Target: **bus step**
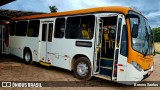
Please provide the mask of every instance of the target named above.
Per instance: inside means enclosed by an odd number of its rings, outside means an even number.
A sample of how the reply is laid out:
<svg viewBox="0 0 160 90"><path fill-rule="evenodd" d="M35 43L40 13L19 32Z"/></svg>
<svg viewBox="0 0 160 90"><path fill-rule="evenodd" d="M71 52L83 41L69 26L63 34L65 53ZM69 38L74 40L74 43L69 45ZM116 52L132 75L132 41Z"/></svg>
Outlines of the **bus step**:
<svg viewBox="0 0 160 90"><path fill-rule="evenodd" d="M99 67L107 69L112 70L112 67L102 66Z"/></svg>
<svg viewBox="0 0 160 90"><path fill-rule="evenodd" d="M111 77L109 76L98 74L93 76L104 79L109 80L111 81Z"/></svg>
<svg viewBox="0 0 160 90"><path fill-rule="evenodd" d="M40 64L46 66L51 66L51 63L48 63L40 61Z"/></svg>
<svg viewBox="0 0 160 90"><path fill-rule="evenodd" d="M100 59L105 60L114 60L111 58L107 58L103 57Z"/></svg>
<svg viewBox="0 0 160 90"><path fill-rule="evenodd" d="M100 66L104 66L111 67L113 66L113 59L101 59L100 64Z"/></svg>
<svg viewBox="0 0 160 90"><path fill-rule="evenodd" d="M106 67L100 66L100 74L102 75L106 75L111 77L112 75L112 68L110 67Z"/></svg>

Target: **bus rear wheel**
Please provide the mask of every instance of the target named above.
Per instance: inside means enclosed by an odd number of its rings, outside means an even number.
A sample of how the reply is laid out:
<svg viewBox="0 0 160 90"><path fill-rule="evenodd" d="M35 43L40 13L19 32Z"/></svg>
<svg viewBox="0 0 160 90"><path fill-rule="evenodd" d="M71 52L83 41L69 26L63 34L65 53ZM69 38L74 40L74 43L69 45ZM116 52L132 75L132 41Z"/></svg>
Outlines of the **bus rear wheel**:
<svg viewBox="0 0 160 90"><path fill-rule="evenodd" d="M87 80L91 79L91 64L89 60L85 57L81 57L79 58L75 61L74 68L74 73L77 79L78 78L80 80Z"/></svg>
<svg viewBox="0 0 160 90"><path fill-rule="evenodd" d="M31 64L32 60L32 55L30 51L28 50L26 51L25 51L24 55L24 59L26 64Z"/></svg>

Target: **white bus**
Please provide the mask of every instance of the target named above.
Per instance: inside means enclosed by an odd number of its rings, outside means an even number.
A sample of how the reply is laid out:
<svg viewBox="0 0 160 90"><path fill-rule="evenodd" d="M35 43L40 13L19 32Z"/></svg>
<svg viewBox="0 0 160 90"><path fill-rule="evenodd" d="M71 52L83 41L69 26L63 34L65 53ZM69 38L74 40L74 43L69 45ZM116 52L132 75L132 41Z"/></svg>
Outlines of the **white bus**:
<svg viewBox="0 0 160 90"><path fill-rule="evenodd" d="M123 81L134 81L138 82L150 76L153 70L153 58L154 54L153 41L152 33L147 20L144 16L130 8L124 7L102 7L98 8L95 8L80 10L71 11L36 15L14 18L13 17L10 26L10 36L9 40L10 48L10 53L24 59L29 65L32 61L37 62L43 65L50 66L54 66L62 68L69 70L73 70L76 77L81 80L89 80L93 76L125 84L130 84L127 82L120 82ZM144 61L147 60L147 62Z"/></svg>

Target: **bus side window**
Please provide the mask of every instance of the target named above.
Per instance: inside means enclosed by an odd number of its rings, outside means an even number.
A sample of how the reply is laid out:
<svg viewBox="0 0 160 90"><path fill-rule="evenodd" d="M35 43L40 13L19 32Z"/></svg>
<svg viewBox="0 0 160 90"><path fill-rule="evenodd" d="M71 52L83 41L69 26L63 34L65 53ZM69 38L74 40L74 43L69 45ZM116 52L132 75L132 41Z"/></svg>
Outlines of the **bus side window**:
<svg viewBox="0 0 160 90"><path fill-rule="evenodd" d="M42 41L46 41L47 31L47 24L43 24L42 27Z"/></svg>
<svg viewBox="0 0 160 90"><path fill-rule="evenodd" d="M87 15L89 16L82 16L81 19L81 23L82 37L83 35L82 39L92 39L93 37L94 30L95 16L91 15Z"/></svg>
<svg viewBox="0 0 160 90"><path fill-rule="evenodd" d="M55 28L54 37L57 38L63 38L64 37L65 25L65 18L57 18L55 24Z"/></svg>
<svg viewBox="0 0 160 90"><path fill-rule="evenodd" d="M117 37L116 46L119 47L120 35L121 31L122 19L123 18L119 18L118 22L118 26Z"/></svg>
<svg viewBox="0 0 160 90"><path fill-rule="evenodd" d="M53 41L52 40L53 26L53 23L50 23L49 26L48 39L49 42Z"/></svg>
<svg viewBox="0 0 160 90"><path fill-rule="evenodd" d="M40 21L38 20L30 20L29 22L28 29L27 36L32 37L38 37L39 33Z"/></svg>
<svg viewBox="0 0 160 90"><path fill-rule="evenodd" d="M28 23L28 21L19 21L18 23L17 21L15 34L17 36L26 36L27 29Z"/></svg>
<svg viewBox="0 0 160 90"><path fill-rule="evenodd" d="M13 36L15 35L16 26L16 22L11 22L10 27L10 35Z"/></svg>
<svg viewBox="0 0 160 90"><path fill-rule="evenodd" d="M93 37L94 30L95 16L91 15L87 15L89 16L83 16L73 17L69 17L67 20L67 24L65 36L67 39L92 39Z"/></svg>
<svg viewBox="0 0 160 90"><path fill-rule="evenodd" d="M128 51L128 47L127 38L128 38L127 29L126 25L123 25L122 34L121 41L121 45L120 54L124 56L127 56Z"/></svg>
<svg viewBox="0 0 160 90"><path fill-rule="evenodd" d="M67 39L78 39L82 38L82 34L80 26L80 17L71 17L67 18L67 24L65 36Z"/></svg>

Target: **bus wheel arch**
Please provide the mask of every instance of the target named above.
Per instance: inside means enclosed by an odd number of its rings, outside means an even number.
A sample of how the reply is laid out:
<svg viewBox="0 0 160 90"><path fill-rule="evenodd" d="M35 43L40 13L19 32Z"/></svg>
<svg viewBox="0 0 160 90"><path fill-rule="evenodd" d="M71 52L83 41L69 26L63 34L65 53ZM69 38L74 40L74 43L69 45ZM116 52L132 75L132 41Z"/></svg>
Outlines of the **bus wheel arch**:
<svg viewBox="0 0 160 90"><path fill-rule="evenodd" d="M88 57L84 55L78 54L77 56L76 54L72 60L72 69L74 72L74 74L76 77L77 78L80 80L88 80L92 78L91 72L93 71L91 71L92 69L91 63Z"/></svg>
<svg viewBox="0 0 160 90"><path fill-rule="evenodd" d="M71 65L71 70L75 69L74 68L74 65L76 60L81 57L85 57L89 59L88 60L90 59L85 55L81 54L78 54L76 55L72 58Z"/></svg>
<svg viewBox="0 0 160 90"><path fill-rule="evenodd" d="M32 56L33 58L31 50L29 47L25 47L23 51L23 58L26 64L31 64L32 60Z"/></svg>

